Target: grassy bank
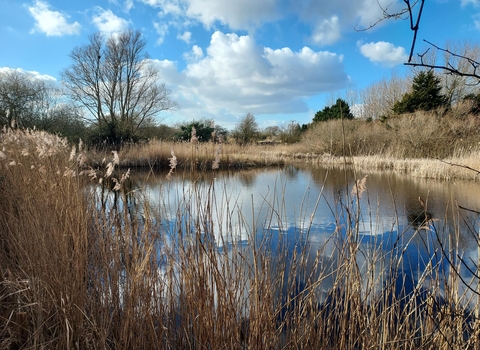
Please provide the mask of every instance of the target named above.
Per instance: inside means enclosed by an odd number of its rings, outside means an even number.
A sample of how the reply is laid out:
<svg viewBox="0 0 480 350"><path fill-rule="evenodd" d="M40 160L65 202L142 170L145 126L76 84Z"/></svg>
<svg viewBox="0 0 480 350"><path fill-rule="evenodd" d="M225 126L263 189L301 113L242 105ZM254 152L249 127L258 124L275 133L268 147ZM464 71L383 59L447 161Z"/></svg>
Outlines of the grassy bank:
<svg viewBox="0 0 480 350"><path fill-rule="evenodd" d="M477 345L480 330L475 312L480 306L474 293L461 288L455 251L439 238L443 250L431 248L432 260L414 288L408 292L397 284L404 278L397 269L403 262L401 241L414 239L400 232L398 250L386 253L376 244L366 246L360 243L361 214L358 210L358 198L364 194L366 182L360 181L340 204L342 210L336 221L337 229L318 251L309 251L304 244L311 229L308 218L299 230L300 235L294 243L275 238L270 227L282 227L281 210L272 203L264 203L272 210L272 220L266 223L242 221L238 227L225 222L224 229L217 232L212 222L213 210L228 210L212 196L213 186L197 187L179 196L178 207L151 207L141 191L126 191L127 174L118 172L119 159L114 154L93 173L80 150L74 151L59 138L38 132L11 132L1 135L0 175L0 348L11 349L283 349L353 349L472 348ZM445 271L438 268L447 257L453 264ZM429 231L415 231L414 236L424 237ZM247 241L237 242L238 234L246 235ZM454 242L457 232L448 237Z"/></svg>
<svg viewBox="0 0 480 350"><path fill-rule="evenodd" d="M475 170L480 169L480 120L477 116L451 113L443 115L435 113L418 112L413 114L392 117L383 121L347 120L333 120L312 125L304 135L301 142L293 144L259 144L239 145L232 143L213 144L209 143L168 142L153 140L146 143L123 147L120 153L122 167L147 167L157 169L171 169L173 158L177 169L188 170L236 169L280 165L290 162L304 162L326 166L342 166L346 164L364 169L380 170L385 169L399 171L415 176L449 180L459 179L466 180L477 180L478 174ZM97 166L110 155L91 151L88 156L91 162Z"/></svg>

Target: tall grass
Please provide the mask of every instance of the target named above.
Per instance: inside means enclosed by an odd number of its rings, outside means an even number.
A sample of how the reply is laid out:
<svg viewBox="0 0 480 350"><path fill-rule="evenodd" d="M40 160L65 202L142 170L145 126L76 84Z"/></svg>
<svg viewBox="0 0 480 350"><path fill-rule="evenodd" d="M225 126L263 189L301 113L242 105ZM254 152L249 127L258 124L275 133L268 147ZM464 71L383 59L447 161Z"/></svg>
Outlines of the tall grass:
<svg viewBox="0 0 480 350"><path fill-rule="evenodd" d="M361 219L359 200L367 195L368 179L361 179L331 206L337 208L336 229L315 251L308 244L314 228L308 219L299 227L294 240L283 234L284 218L277 200L264 205L271 209L267 221L235 212L235 202L217 202L223 189L214 183L196 184L179 192L176 205L151 206L142 191L129 188L119 172L116 157L95 169L86 168L81 149L73 151L60 139L43 133L18 131L1 134L0 186L0 347L16 349L239 349L353 349L472 348L476 346L480 328L474 312L478 305L474 292L460 289L462 282L455 273L459 262L450 242L425 218L413 233L392 231L393 249L385 252L375 237L365 244L360 231ZM404 247L414 240L432 240L435 244L424 243L429 255L424 272L408 291L400 267L405 265ZM447 270L438 268L448 258Z"/></svg>
<svg viewBox="0 0 480 350"><path fill-rule="evenodd" d="M313 125L306 134L303 141L304 145L319 154L327 153L336 156L384 156L388 158L404 159L423 158L442 158L478 153L480 140L478 129L480 121L478 117L473 115L457 115L453 113L442 115L435 112L416 112L411 114L391 117L383 121L377 120L372 121L358 120L334 120Z"/></svg>
<svg viewBox="0 0 480 350"><path fill-rule="evenodd" d="M225 143L172 142L153 140L145 144L128 147L124 147L121 152L121 166L138 166L169 169L169 159L173 150L178 160L177 166L179 169L198 170L211 170L215 165L223 169L228 168L232 169L276 165L281 165L285 163L286 159L290 158L290 153L297 148L303 150L302 146L282 146L260 145L253 144L247 145L241 145ZM104 156L100 154L92 158L100 158Z"/></svg>

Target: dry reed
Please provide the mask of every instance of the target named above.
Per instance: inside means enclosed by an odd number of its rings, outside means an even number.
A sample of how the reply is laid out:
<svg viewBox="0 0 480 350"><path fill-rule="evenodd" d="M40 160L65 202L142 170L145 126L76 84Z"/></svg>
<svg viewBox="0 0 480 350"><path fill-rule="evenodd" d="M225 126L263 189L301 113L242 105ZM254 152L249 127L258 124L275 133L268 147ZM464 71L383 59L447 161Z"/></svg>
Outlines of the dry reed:
<svg viewBox="0 0 480 350"><path fill-rule="evenodd" d="M429 232L419 229L410 237L404 232L398 232L398 243L392 251L383 252L374 241L367 245L361 244L359 198L368 192L368 179L359 180L346 198L339 197L337 205L341 210L336 217L336 229L317 251L310 251L307 244L312 228L308 223L299 228L297 239L290 241L281 235L276 237L270 227L283 227L281 209L275 206L276 201L264 204L272 209L269 222L240 220L237 226L232 225L231 210L236 203L218 203L215 191L223 191L212 182L205 185L196 184L179 192L176 205L151 206L140 191L134 191L125 184L119 191L112 191L106 179L117 176L119 158L98 169L87 168L63 140L42 133L17 131L1 134L2 151L5 155L0 161L0 347L15 349L331 349L353 349L472 348L478 345L478 322L472 312L479 304L470 294L460 292L455 254L438 235L443 254L437 254L438 249L429 252L432 257L451 260L449 278L442 278L433 258L410 293L395 283L401 278L398 267L404 263L401 241L410 241ZM215 211L224 212L227 221L220 223L215 221ZM180 150L170 150L170 165ZM93 172L104 181L99 187L97 179L87 175Z"/></svg>

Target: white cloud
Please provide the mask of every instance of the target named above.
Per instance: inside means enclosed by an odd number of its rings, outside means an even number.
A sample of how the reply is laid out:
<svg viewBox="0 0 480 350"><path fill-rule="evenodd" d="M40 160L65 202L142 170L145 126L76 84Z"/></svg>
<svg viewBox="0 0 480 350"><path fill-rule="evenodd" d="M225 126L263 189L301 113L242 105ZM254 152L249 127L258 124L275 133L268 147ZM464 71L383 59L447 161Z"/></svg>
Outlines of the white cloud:
<svg viewBox="0 0 480 350"><path fill-rule="evenodd" d="M30 32L32 33L36 31L44 33L48 36L76 35L80 33L81 26L78 22L70 23L67 20L69 16L58 11L53 11L49 9L49 3L38 0L33 5L27 8L35 20L35 24L34 29Z"/></svg>
<svg viewBox="0 0 480 350"><path fill-rule="evenodd" d="M379 41L381 42L373 42L365 44L359 44L360 51L362 55L366 57L371 61L375 63L379 63L387 66L392 67L407 61L408 57L403 47L396 47L392 44L387 42Z"/></svg>
<svg viewBox="0 0 480 350"><path fill-rule="evenodd" d="M401 0L362 0L357 3L357 2L350 3L348 0L341 0L347 8L352 9L349 13L352 19L358 18L358 24L359 28L367 28L372 25L378 22L378 20L384 16L383 10L385 10L391 14L400 12L401 10L405 8L405 3ZM351 3L354 6L350 6ZM380 25L385 22L381 22Z"/></svg>
<svg viewBox="0 0 480 350"><path fill-rule="evenodd" d="M328 0L290 0L290 12L294 13L305 23L309 24L312 28L311 40L314 42L322 45L333 44L342 37L342 33L351 32L356 28L363 29L368 27L377 22L379 18L383 18L383 12L382 8L386 9L390 12L394 12L400 10L404 4L401 0L339 0L334 1Z"/></svg>
<svg viewBox="0 0 480 350"><path fill-rule="evenodd" d="M148 59L147 61L148 65L156 69L160 72L160 76L163 82L164 82L168 85L178 84L181 85L184 83L184 78L181 73L178 72L176 65L174 62L168 60Z"/></svg>
<svg viewBox="0 0 480 350"><path fill-rule="evenodd" d="M184 15L186 11L186 5L185 0L139 0L147 5L160 9L160 14L161 16L169 14L177 16Z"/></svg>
<svg viewBox="0 0 480 350"><path fill-rule="evenodd" d="M479 13L472 15L473 21L473 22L475 29L480 30L480 13Z"/></svg>
<svg viewBox="0 0 480 350"><path fill-rule="evenodd" d="M312 35L312 39L314 43L322 45L329 45L334 43L341 37L339 21L337 16L333 16L329 19L326 19L316 25L314 31Z"/></svg>
<svg viewBox="0 0 480 350"><path fill-rule="evenodd" d="M233 1L215 0L139 0L143 3L159 9L161 16L165 16L170 15L177 19L179 23L183 24L188 23L193 20L202 24L206 27L211 28L216 22L221 23L233 29L253 29L263 23L271 21L280 18L280 14L278 10L278 0L239 0Z"/></svg>
<svg viewBox="0 0 480 350"><path fill-rule="evenodd" d="M124 9L127 13L128 12L133 8L134 4L133 5L133 0L125 0L124 7Z"/></svg>
<svg viewBox="0 0 480 350"><path fill-rule="evenodd" d="M3 74L16 71L16 72L27 75L33 79L35 79L47 81L56 81L56 80L53 76L43 74L43 75L36 71L27 71L21 68L17 68L15 69L8 67L0 67L0 74Z"/></svg>
<svg viewBox="0 0 480 350"><path fill-rule="evenodd" d="M189 31L187 31L182 34L177 35L177 37L178 39L183 41L188 44L189 44L191 39L192 33Z"/></svg>
<svg viewBox="0 0 480 350"><path fill-rule="evenodd" d="M99 31L108 36L117 33L121 32L127 29L129 25L128 21L115 15L111 10L105 10L102 8L97 6L95 9L95 13L92 18L93 24L97 27Z"/></svg>
<svg viewBox="0 0 480 350"><path fill-rule="evenodd" d="M139 0L142 2L159 10L159 17L169 17L169 24L182 28L186 28L194 22L203 24L206 28L211 28L220 23L234 30L246 30L252 32L263 24L290 17L295 16L312 28L311 39L315 44L326 45L333 44L341 38L343 32L352 32L355 27L366 28L379 20L383 15L383 9L393 12L400 10L404 4L402 0L335 0L244 0L229 1L221 0ZM477 0L462 0L466 1L479 1Z"/></svg>
<svg viewBox="0 0 480 350"><path fill-rule="evenodd" d="M283 113L300 113L309 111L304 99L324 92L344 88L351 83L343 67L343 57L330 52L322 51L318 52L306 47L296 53L289 48L276 49L260 46L248 35L225 34L218 31L213 34L205 55L200 47L194 47L189 55L196 56L196 61L190 62L184 70L176 75L169 70L165 71L165 62L162 66L161 76L172 89L175 98L181 106L181 113L193 117L201 110L204 118L208 113L235 116L249 112L258 114ZM174 66L168 65L170 70Z"/></svg>
<svg viewBox="0 0 480 350"><path fill-rule="evenodd" d="M165 38L165 37L168 33L169 27L166 23L154 22L154 26L155 30L158 35L158 38L156 42L157 45L161 45L163 42Z"/></svg>
<svg viewBox="0 0 480 350"><path fill-rule="evenodd" d="M249 29L257 26L262 23L270 21L278 18L278 14L276 6L276 0L239 0L235 1L215 0L206 1L204 0L188 0L187 14L187 16L195 18L207 27L211 27L216 21L223 23L233 29Z"/></svg>
<svg viewBox="0 0 480 350"><path fill-rule="evenodd" d="M196 45L195 45L191 48L193 49L189 52L184 54L184 56L185 60L190 62L197 61L203 58L204 54L202 48Z"/></svg>
<svg viewBox="0 0 480 350"><path fill-rule="evenodd" d="M133 0L125 0L123 6L123 12L124 11L128 13L134 6ZM118 6L122 6L122 5L119 4L118 0L108 0L108 3L111 3Z"/></svg>

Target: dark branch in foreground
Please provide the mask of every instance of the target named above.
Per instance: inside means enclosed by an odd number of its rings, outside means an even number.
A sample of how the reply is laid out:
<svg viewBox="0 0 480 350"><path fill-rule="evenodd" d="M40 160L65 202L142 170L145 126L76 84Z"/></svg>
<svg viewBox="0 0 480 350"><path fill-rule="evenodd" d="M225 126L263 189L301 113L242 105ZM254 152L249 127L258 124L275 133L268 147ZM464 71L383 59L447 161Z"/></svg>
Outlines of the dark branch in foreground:
<svg viewBox="0 0 480 350"><path fill-rule="evenodd" d="M457 54L448 49L442 48L426 40L422 40L426 43L430 45L436 49L454 57L459 59L464 60L470 64L472 71L470 72L464 72L459 69L448 62L446 65L441 65L429 64L424 61L424 56L428 53L429 49L427 49L423 54L417 54L421 62L416 63L412 62L405 63L405 65L416 67L424 67L434 69L440 69L446 71L450 74L465 77L472 77L478 79L477 84L480 84L480 75L478 72L478 68L480 67L480 63L467 56Z"/></svg>

